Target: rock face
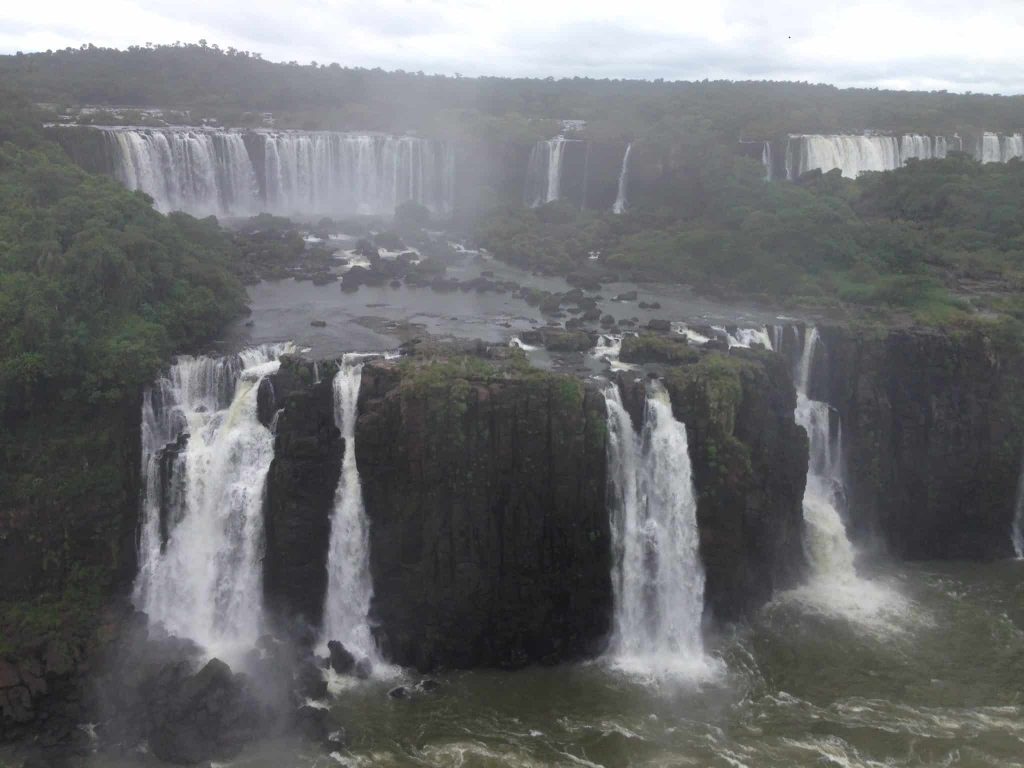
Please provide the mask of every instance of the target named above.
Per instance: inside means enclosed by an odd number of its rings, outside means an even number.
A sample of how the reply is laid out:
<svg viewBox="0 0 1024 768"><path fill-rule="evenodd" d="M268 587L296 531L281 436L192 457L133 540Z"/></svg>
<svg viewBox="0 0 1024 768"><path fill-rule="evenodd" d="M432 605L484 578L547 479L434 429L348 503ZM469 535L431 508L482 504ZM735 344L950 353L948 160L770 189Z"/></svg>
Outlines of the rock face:
<svg viewBox="0 0 1024 768"><path fill-rule="evenodd" d="M445 362L371 363L364 368L356 437L357 453L370 529L371 564L375 593L371 611L384 654L394 662L425 670L438 667L519 666L535 661L554 662L594 653L603 645L610 626L611 603L609 519L605 507L605 416L602 396L575 378L524 370L499 373L478 359L466 357Z"/></svg>
<svg viewBox="0 0 1024 768"><path fill-rule="evenodd" d="M1024 415L1024 356L1013 342L976 331L949 332L919 328L882 331L833 327L821 329L823 348L812 387L840 412L847 473L850 515L854 535L863 542L880 543L894 556L906 559L992 558L1012 555L1010 534L1022 454L1022 419Z"/></svg>
<svg viewBox="0 0 1024 768"><path fill-rule="evenodd" d="M735 349L730 355L705 354L698 363L668 369L664 380L671 397L674 415L686 424L698 503L700 550L706 573L705 607L717 621L731 621L749 614L770 599L775 591L795 584L804 569L802 502L808 453L806 433L794 422L795 395L787 364L777 355Z"/></svg>
<svg viewBox="0 0 1024 768"><path fill-rule="evenodd" d="M335 491L341 468L344 445L334 421L332 380L330 375L315 383L311 364L288 357L271 381L277 407L282 408L276 424L275 454L268 473L265 512L266 551L263 569L266 606L278 620L305 630L319 628L327 582L326 566Z"/></svg>

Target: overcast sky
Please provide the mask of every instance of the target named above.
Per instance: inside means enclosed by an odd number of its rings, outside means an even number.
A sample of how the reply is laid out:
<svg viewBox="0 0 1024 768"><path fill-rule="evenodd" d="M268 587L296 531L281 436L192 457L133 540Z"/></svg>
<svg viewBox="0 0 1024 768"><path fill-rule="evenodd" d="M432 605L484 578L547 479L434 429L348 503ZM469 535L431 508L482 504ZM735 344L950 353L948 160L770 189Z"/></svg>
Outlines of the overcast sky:
<svg viewBox="0 0 1024 768"><path fill-rule="evenodd" d="M200 40L262 53L265 58L470 75L563 76L687 79L717 78L802 80L846 85L1024 94L1024 0L616 0L249 0L245 2L206 0L7 0L0 4L0 52L47 50L89 43L106 46Z"/></svg>

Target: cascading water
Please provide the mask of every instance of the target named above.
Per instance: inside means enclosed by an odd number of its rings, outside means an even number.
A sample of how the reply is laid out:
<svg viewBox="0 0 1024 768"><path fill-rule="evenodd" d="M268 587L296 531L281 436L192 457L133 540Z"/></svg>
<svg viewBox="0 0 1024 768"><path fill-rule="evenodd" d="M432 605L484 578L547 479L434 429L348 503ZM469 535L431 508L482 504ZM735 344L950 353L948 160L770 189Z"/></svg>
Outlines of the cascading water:
<svg viewBox="0 0 1024 768"><path fill-rule="evenodd" d="M673 418L668 392L655 380L648 384L642 433L638 437L615 384L604 390L607 411L610 507L612 511L613 560L613 586L615 593L615 624L611 652L615 665L628 672L700 678L712 675L715 666L704 654L701 627L705 578L699 552L699 532L685 425Z"/></svg>
<svg viewBox="0 0 1024 768"><path fill-rule="evenodd" d="M829 404L809 398L813 368L820 342L818 329L807 328L796 373L797 393L796 421L807 432L809 443L809 456L803 505L805 528L805 546L811 570L809 582L793 592L799 600L821 612L840 615L869 625L883 614L892 614L900 603L899 596L879 582L859 578L855 566L855 550L847 534L841 511L845 503L843 475L841 424L832 422L833 412Z"/></svg>
<svg viewBox="0 0 1024 768"><path fill-rule="evenodd" d="M570 142L563 137L559 136L549 140L537 142L531 151L527 172L525 201L528 206L534 207L560 199L562 167L562 160L566 144Z"/></svg>
<svg viewBox="0 0 1024 768"><path fill-rule="evenodd" d="M1014 158L1024 158L1024 138L1023 134L1001 135L994 133L984 133L978 141L975 151L975 158L984 163L1005 163Z"/></svg>
<svg viewBox="0 0 1024 768"><path fill-rule="evenodd" d="M787 144L786 162L787 178L792 180L812 170L820 169L823 173L838 168L844 177L855 178L861 173L869 171L889 171L901 167L910 159L921 159L944 158L948 151L946 138L910 134L901 136L861 135L791 135Z"/></svg>
<svg viewBox="0 0 1024 768"><path fill-rule="evenodd" d="M1011 540L1016 558L1019 559L1024 559L1024 462L1022 462L1018 477L1018 481L1015 502L1014 516L1011 531Z"/></svg>
<svg viewBox="0 0 1024 768"><path fill-rule="evenodd" d="M771 141L765 141L763 145L762 156L762 163L765 168L765 181L772 181L773 169L772 145Z"/></svg>
<svg viewBox="0 0 1024 768"><path fill-rule="evenodd" d="M149 193L159 211L181 210L198 215L247 216L263 211L286 215L391 214L402 202L415 201L437 214L449 214L454 204L454 154L449 144L420 138L326 132L299 132L241 131L193 128L104 128L116 177L129 188Z"/></svg>
<svg viewBox="0 0 1024 768"><path fill-rule="evenodd" d="M632 143L628 143L626 147L619 176L617 195L613 208L614 214L620 214L624 213L627 203L627 189L629 162L630 152L631 154Z"/></svg>
<svg viewBox="0 0 1024 768"><path fill-rule="evenodd" d="M365 511L356 456L355 432L358 400L365 354L346 354L333 381L335 421L345 442L343 465L336 490L327 565L328 583L324 610L323 643L338 639L353 655L369 659L375 670L381 666L381 659L370 630L368 615L373 592L369 561L369 524Z"/></svg>
<svg viewBox="0 0 1024 768"><path fill-rule="evenodd" d="M263 378L277 371L279 355L291 348L290 344L255 348L227 358L182 357L145 393L142 414L142 473L145 480L139 557L140 567L134 590L134 604L174 634L196 641L210 653L231 659L249 648L262 632L262 590L260 561L263 543L263 500L266 475L273 457L273 435L257 418L257 391Z"/></svg>

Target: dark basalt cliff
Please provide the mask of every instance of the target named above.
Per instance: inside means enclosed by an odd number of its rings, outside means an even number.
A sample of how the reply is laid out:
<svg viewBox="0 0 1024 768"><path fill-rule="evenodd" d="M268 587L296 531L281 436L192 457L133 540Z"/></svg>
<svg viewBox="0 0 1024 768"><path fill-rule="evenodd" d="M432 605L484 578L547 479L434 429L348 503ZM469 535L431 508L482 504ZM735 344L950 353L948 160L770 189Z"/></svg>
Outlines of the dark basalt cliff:
<svg viewBox="0 0 1024 768"><path fill-rule="evenodd" d="M331 514L345 447L334 421L331 373L316 383L312 364L286 355L278 373L264 380L259 396L260 418L268 422L276 416L275 451L266 482L265 527L266 545L263 571L266 606L277 620L299 629L315 628L320 625L327 582L327 563Z"/></svg>
<svg viewBox="0 0 1024 768"><path fill-rule="evenodd" d="M811 386L841 414L851 519L857 537L880 544L900 559L994 558L1012 555L1010 534L1021 462L1024 413L1024 358L1016 341L979 331L945 331L919 328L884 331L835 327L821 329L824 362Z"/></svg>
<svg viewBox="0 0 1024 768"><path fill-rule="evenodd" d="M611 626L610 526L605 507L605 413L602 395L571 376L547 374L521 367L499 371L472 357L440 361L374 362L364 368L355 447L371 531L371 565L375 593L371 612L384 653L394 662L419 668L495 666L514 667L537 661L554 662L598 652Z"/></svg>

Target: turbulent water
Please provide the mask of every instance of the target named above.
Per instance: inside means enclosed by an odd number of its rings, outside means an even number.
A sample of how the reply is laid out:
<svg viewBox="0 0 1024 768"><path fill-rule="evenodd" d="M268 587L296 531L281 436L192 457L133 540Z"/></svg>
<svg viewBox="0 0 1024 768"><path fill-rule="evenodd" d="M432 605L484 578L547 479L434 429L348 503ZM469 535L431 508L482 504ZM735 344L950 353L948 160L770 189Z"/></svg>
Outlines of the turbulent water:
<svg viewBox="0 0 1024 768"><path fill-rule="evenodd" d="M331 706L329 722L345 728L350 746L330 756L299 740L273 740L254 744L226 765L242 768L325 768L336 765L365 768L460 766L467 768L600 768L691 766L718 768L1011 768L1024 765L1024 664L1024 563L1007 561L989 564L915 564L866 575L891 582L910 599L918 618L907 632L870 632L841 618L808 611L798 601L775 604L762 611L747 628L708 640L707 652L720 660L728 672L700 688L664 680L654 685L597 663L534 668L515 672L485 671L441 675L439 691L396 701L385 694L392 682L371 683L342 693ZM145 754L122 757L97 756L96 768L132 768L161 765Z"/></svg>
<svg viewBox="0 0 1024 768"><path fill-rule="evenodd" d="M336 491L331 523L331 533L327 565L328 581L324 611L323 642L338 640L354 655L370 659L376 669L382 663L369 627L368 616L373 590L369 564L369 525L363 502L362 489L356 459L355 427L363 364L367 355L349 354L344 356L342 363L333 380L335 422L345 442L343 464Z"/></svg>
<svg viewBox="0 0 1024 768"><path fill-rule="evenodd" d="M666 675L705 678L713 670L704 652L701 628L705 577L699 553L696 506L685 426L673 417L668 393L659 382L649 381L642 428L638 436L616 386L611 385L604 390L608 416L609 495L612 518L615 604L615 623L610 654L618 669L659 677Z"/></svg>
<svg viewBox="0 0 1024 768"><path fill-rule="evenodd" d="M454 198L454 153L447 143L411 137L330 132L250 131L191 128L104 128L115 174L127 187L147 192L161 211L181 210L198 215L247 216L263 211L279 214L322 215L367 214L390 215L401 202L415 201L442 215L451 212Z"/></svg>
<svg viewBox="0 0 1024 768"><path fill-rule="evenodd" d="M534 207L560 199L561 194L562 162L565 149L570 140L560 136L549 140L537 142L532 149L528 164L524 200L528 206Z"/></svg>
<svg viewBox="0 0 1024 768"><path fill-rule="evenodd" d="M632 143L628 143L623 156L622 164L618 180L617 193L616 199L613 205L613 212L616 214L621 214L625 212L627 204L627 190L629 166L629 160L632 148Z"/></svg>
<svg viewBox="0 0 1024 768"><path fill-rule="evenodd" d="M259 347L225 358L183 356L145 393L142 416L142 468L144 487L139 571L133 596L137 607L175 634L192 639L213 654L231 658L250 647L262 628L262 586L260 562L263 543L263 499L266 476L273 457L273 435L257 418L256 396L261 379L277 370L277 358L288 346Z"/></svg>

